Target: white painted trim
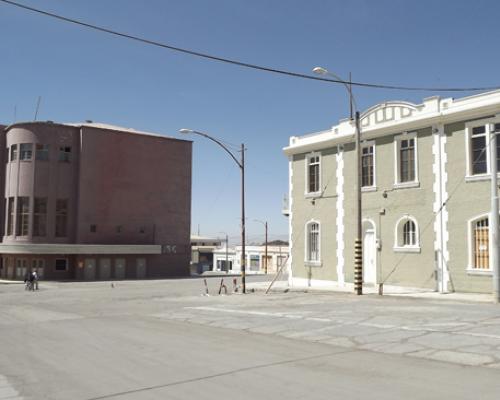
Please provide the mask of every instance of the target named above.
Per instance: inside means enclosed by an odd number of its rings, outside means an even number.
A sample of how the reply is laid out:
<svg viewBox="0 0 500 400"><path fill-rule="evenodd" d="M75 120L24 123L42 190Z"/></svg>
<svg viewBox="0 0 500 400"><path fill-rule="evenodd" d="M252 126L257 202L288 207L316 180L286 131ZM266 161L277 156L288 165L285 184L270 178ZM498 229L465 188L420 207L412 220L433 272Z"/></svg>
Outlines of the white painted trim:
<svg viewBox="0 0 500 400"><path fill-rule="evenodd" d="M395 252L402 252L408 250L408 252L420 252L420 243L419 226L417 221L412 215L406 214L397 220L395 227L394 244L393 248ZM402 233L402 227L401 225L409 220L411 220L415 225L415 229L416 243L415 245L407 246L402 246L402 239L400 242L400 236Z"/></svg>
<svg viewBox="0 0 500 400"><path fill-rule="evenodd" d="M417 187L419 186L418 149L418 136L416 131L412 132L405 132L401 134L394 137L394 181L393 188L404 188ZM399 175L400 167L399 169L400 157L400 142L403 140L409 140L414 138L414 150L415 148L414 160L415 178L413 181L405 182L401 182L401 178Z"/></svg>
<svg viewBox="0 0 500 400"><path fill-rule="evenodd" d="M304 194L306 198L315 197L320 197L322 194L322 174L323 176L322 169L322 156L321 152L315 151L316 152L311 152L306 155L305 160L305 181ZM319 177L318 182L319 190L314 192L309 192L309 162L312 157L319 157Z"/></svg>
<svg viewBox="0 0 500 400"><path fill-rule="evenodd" d="M393 246L393 251L397 253L419 253L421 252L421 248L418 246L395 246L394 248Z"/></svg>
<svg viewBox="0 0 500 400"><path fill-rule="evenodd" d="M418 182L404 182L406 183L401 183L393 184L393 189L403 189L418 188L420 187L420 183Z"/></svg>
<svg viewBox="0 0 500 400"><path fill-rule="evenodd" d="M474 248L473 239L473 224L477 221L488 217L488 239L489 247L488 252L491 253L492 234L491 230L489 226L490 217L490 213L483 213L472 218L467 221L468 252L468 262L467 266L466 271L475 273L480 274L485 274L486 272L493 273L492 259L493 258L489 257L489 262L490 262L488 270L481 270L474 268L473 253L474 253L473 246Z"/></svg>
<svg viewBox="0 0 500 400"><path fill-rule="evenodd" d="M465 123L465 135L466 163L466 173L465 180L470 181L489 180L491 175L490 144L490 124L495 124L500 122L500 116L498 116L471 121ZM472 129L476 127L480 127L485 125L485 134L484 132L486 147L485 151L486 153L486 173L482 174L472 174L472 170L471 147L470 143L471 141Z"/></svg>
<svg viewBox="0 0 500 400"><path fill-rule="evenodd" d="M368 127L363 127L362 134L364 139L372 139L397 134L403 131L409 131L438 124L446 124L465 121L482 116L494 115L500 113L500 90L489 92L458 99L446 98L442 99L438 97L425 99L421 105L414 105L417 109L412 116L401 119L397 118ZM326 131L318 132L303 136L292 136L288 146L283 149L286 155L306 153L332 147L339 144L350 143L354 141L354 125L348 121L343 121Z"/></svg>
<svg viewBox="0 0 500 400"><path fill-rule="evenodd" d="M289 213L288 217L289 233L289 257L287 267L288 277L288 281L290 285L293 278L293 270L292 266L293 256L293 223L292 225L293 219L293 160L293 156L288 156L289 164L289 186L288 203Z"/></svg>
<svg viewBox="0 0 500 400"><path fill-rule="evenodd" d="M373 147L373 184L370 186L362 186L361 189L362 192L376 191L377 189L377 175L376 154L376 150L377 148L375 140L372 140L368 141L363 141L360 148Z"/></svg>
<svg viewBox="0 0 500 400"><path fill-rule="evenodd" d="M320 221L315 219L311 219L305 223L305 243L304 250L305 248L304 257L304 262L308 266L322 266L321 241L322 238L321 231L322 230ZM308 260L309 248L309 225L314 223L318 225L318 260Z"/></svg>
<svg viewBox="0 0 500 400"><path fill-rule="evenodd" d="M434 140L432 150L434 158L433 163L433 167L434 181L433 186L434 198L433 211L436 216L434 223L434 247L437 257L437 282L438 290L442 293L448 292L450 283L448 266L449 260L448 242L449 234L447 227L448 217L448 211L445 201L449 198L446 187L447 183L447 173L446 169L447 161L447 156L445 147L447 139L445 134L443 124L432 126ZM442 203L445 204L441 210Z"/></svg>
<svg viewBox="0 0 500 400"><path fill-rule="evenodd" d="M485 270L473 269L467 268L466 271L467 275L487 276L491 276L493 275L493 271L488 269L489 270Z"/></svg>
<svg viewBox="0 0 500 400"><path fill-rule="evenodd" d="M0 253L5 254L161 254L161 245L107 245L85 244L0 244Z"/></svg>
<svg viewBox="0 0 500 400"><path fill-rule="evenodd" d="M371 230L374 234L375 244L374 252L375 274L375 283L379 281L378 260L378 246L377 244L379 241L376 224L374 220L369 218L363 218L362 221L362 247L363 251L364 251L364 247L365 233L366 232ZM368 222L371 226L372 227L368 229L364 229L364 224ZM364 274L363 276L363 283L364 281ZM364 270L364 264L363 266L363 272ZM363 255L363 260L365 259Z"/></svg>
<svg viewBox="0 0 500 400"><path fill-rule="evenodd" d="M336 159L336 174L337 182L336 191L337 195L336 204L336 238L337 248L336 252L337 262L337 277L339 285L344 285L345 281L345 272L344 274L345 262L344 252L345 246L344 236L345 232L344 219L345 214L344 205L344 150L339 146L337 150Z"/></svg>

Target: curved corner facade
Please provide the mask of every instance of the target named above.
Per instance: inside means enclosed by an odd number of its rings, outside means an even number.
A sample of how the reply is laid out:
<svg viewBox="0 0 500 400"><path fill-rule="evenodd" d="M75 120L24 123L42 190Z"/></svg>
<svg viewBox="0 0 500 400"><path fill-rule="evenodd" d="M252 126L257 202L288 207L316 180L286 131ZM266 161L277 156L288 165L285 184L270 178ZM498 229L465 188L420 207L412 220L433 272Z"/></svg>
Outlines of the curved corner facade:
<svg viewBox="0 0 500 400"><path fill-rule="evenodd" d="M80 147L79 132L76 128L52 124L37 123L17 126L8 129L6 135L5 170L5 222L3 244L54 243L71 243L75 241L75 213L68 214L68 210L76 210L77 206L78 172ZM62 222L56 227L57 220Z"/></svg>
<svg viewBox="0 0 500 400"><path fill-rule="evenodd" d="M47 122L29 122L3 127L0 143L5 149L2 156L4 194L1 217L2 240L0 251L2 255L1 276L8 279L22 279L29 271L36 270L45 279L79 280L145 278L188 275L189 271L191 180L191 142L112 126L89 123L72 125Z"/></svg>

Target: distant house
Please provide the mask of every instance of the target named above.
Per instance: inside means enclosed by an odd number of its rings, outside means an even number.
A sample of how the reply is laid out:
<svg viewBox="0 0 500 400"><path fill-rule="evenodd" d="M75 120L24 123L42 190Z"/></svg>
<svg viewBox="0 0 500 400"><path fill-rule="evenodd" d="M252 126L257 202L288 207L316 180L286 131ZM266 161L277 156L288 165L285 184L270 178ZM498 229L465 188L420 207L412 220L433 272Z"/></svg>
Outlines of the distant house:
<svg viewBox="0 0 500 400"><path fill-rule="evenodd" d="M241 273L241 268L242 246L237 246L234 248L229 248L227 252L227 265L226 262L226 248L222 247L214 250L214 270L224 272ZM246 272L249 274L257 274L266 273L265 245L250 245L245 247L246 259ZM275 273L288 262L289 250L288 246L285 241L283 246L280 241L278 241L278 245L268 243L267 254L267 273ZM286 272L285 266L282 272Z"/></svg>
<svg viewBox="0 0 500 400"><path fill-rule="evenodd" d="M495 151L494 160L490 155L490 138L500 133L500 90L457 99L434 97L424 99L422 105L401 101L389 101L373 106L361 114L361 155L363 282L370 285L387 284L450 291L473 292L491 292L493 287L491 255L492 233L489 228L491 165L500 159L500 143ZM355 207L356 203L356 162L354 140L354 121L347 119L327 130L302 136L292 136L284 151L289 160L289 193L284 213L290 217L291 284L316 286L354 283L354 245L356 233Z"/></svg>
<svg viewBox="0 0 500 400"><path fill-rule="evenodd" d="M5 199L0 217L3 234L0 250L2 259L0 275L9 279L22 279L28 270L36 270L44 279L79 280L149 278L189 275L190 244L189 237L191 202L191 164L192 142L130 129L95 123L62 124L50 122L15 123L0 131L0 144L5 150L0 153L0 185L4 187Z"/></svg>
<svg viewBox="0 0 500 400"><path fill-rule="evenodd" d="M200 274L204 272L213 270L214 262L213 254L215 249L221 246L221 239L201 236L197 235L191 235L191 273Z"/></svg>

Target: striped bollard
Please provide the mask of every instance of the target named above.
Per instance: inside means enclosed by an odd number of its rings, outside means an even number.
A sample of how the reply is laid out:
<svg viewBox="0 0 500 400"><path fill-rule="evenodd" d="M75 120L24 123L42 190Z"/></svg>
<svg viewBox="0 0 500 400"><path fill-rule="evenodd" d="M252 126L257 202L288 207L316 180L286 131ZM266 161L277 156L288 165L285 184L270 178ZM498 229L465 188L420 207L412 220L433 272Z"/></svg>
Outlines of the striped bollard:
<svg viewBox="0 0 500 400"><path fill-rule="evenodd" d="M362 241L358 237L355 241L355 252L354 275L354 289L356 295L362 295Z"/></svg>

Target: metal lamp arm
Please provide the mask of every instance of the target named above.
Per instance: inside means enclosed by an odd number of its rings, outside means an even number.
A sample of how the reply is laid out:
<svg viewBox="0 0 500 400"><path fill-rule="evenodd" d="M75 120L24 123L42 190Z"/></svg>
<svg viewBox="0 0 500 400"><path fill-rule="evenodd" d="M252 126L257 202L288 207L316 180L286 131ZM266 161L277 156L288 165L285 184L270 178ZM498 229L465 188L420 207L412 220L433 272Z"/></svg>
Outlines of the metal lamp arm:
<svg viewBox="0 0 500 400"><path fill-rule="evenodd" d="M191 131L194 133L204 137L214 142L224 149L231 157L241 169L243 166L239 160L238 162L238 160L230 150L219 141L216 139L202 132L196 131Z"/></svg>

